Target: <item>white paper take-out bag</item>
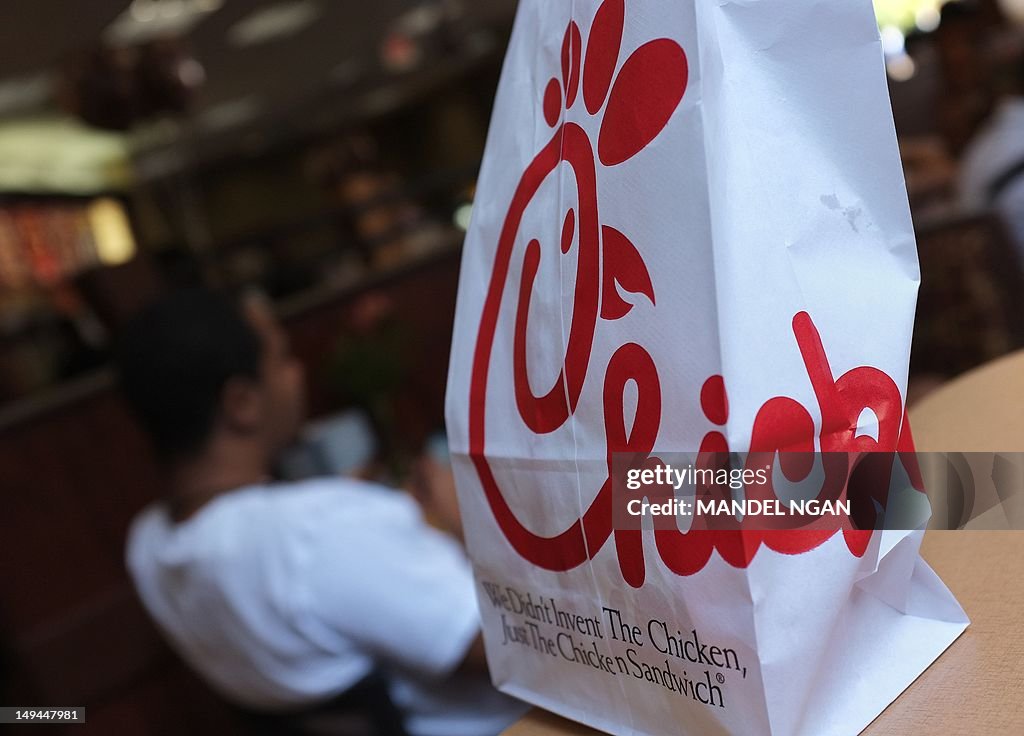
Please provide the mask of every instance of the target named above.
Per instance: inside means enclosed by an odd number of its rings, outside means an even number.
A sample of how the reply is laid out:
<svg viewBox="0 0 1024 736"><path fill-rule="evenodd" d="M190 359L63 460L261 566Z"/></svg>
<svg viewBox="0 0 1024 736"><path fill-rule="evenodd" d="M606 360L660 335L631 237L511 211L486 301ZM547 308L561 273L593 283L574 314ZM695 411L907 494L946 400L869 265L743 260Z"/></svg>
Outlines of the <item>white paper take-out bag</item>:
<svg viewBox="0 0 1024 736"><path fill-rule="evenodd" d="M918 279L915 244L887 94L877 29L869 0L521 0L498 91L463 257L447 395L447 423L467 542L475 568L489 664L498 687L537 705L616 734L852 734L860 731L963 631L968 621L956 601L919 556L920 531L719 532L620 528L613 520L612 456L715 450L911 451L903 401Z"/></svg>

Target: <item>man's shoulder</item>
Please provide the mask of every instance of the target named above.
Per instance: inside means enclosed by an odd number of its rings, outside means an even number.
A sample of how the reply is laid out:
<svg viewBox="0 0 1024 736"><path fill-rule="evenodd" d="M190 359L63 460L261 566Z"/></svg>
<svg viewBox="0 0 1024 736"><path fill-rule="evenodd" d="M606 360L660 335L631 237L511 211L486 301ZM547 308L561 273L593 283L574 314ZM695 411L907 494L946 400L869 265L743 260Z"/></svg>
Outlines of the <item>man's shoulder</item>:
<svg viewBox="0 0 1024 736"><path fill-rule="evenodd" d="M404 521L419 517L418 505L405 493L379 484L348 478L323 477L296 482L271 484L267 488L266 501L273 510L285 513L341 515L359 523L378 519L384 521Z"/></svg>
<svg viewBox="0 0 1024 736"><path fill-rule="evenodd" d="M391 539L416 537L426 526L415 502L405 493L380 485L341 478L320 478L298 482L274 483L242 489L216 498L185 522L174 523L164 505L154 504L141 511L132 523L125 550L127 566L137 576L158 569L201 570L213 575L217 570L237 570L243 561L251 568L289 569L293 574L331 558L335 566L359 559L366 565L366 555Z"/></svg>
<svg viewBox="0 0 1024 736"><path fill-rule="evenodd" d="M426 526L418 505L407 493L381 485L347 478L318 478L300 482L269 485L259 517L272 528L271 534L289 549L318 550L323 554L346 556L352 550L375 548L381 541L399 536L416 535Z"/></svg>
<svg viewBox="0 0 1024 736"><path fill-rule="evenodd" d="M186 528L229 522L240 523L243 518L251 522L260 517L265 517L277 523L288 519L295 515L322 513L333 514L353 510L361 514L376 513L386 516L416 514L418 507L406 493L378 484L341 477L318 477L301 481L273 482L244 488L226 493L212 500L191 518L175 526ZM160 526L169 524L165 503L154 503L141 511L135 518L134 526Z"/></svg>
<svg viewBox="0 0 1024 736"><path fill-rule="evenodd" d="M213 500L186 521L176 523L172 520L165 504L157 502L140 511L133 520L128 537L128 551L155 546L162 548L176 546L194 549L201 545L237 547L244 539L256 537L264 544L297 536L308 539L313 535L333 535L343 531L372 533L385 527L406 526L422 523L418 507L407 494L381 485L345 478L324 477L295 482L278 482L244 488L223 495Z"/></svg>

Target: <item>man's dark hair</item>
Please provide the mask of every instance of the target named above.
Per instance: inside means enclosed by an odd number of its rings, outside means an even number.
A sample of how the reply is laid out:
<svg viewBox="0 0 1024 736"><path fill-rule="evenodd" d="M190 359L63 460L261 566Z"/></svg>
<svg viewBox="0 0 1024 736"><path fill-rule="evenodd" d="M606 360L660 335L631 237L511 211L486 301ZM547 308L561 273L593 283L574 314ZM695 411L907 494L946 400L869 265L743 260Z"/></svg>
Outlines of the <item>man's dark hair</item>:
<svg viewBox="0 0 1024 736"><path fill-rule="evenodd" d="M116 357L121 387L131 408L151 437L157 451L165 460L175 460L200 452L208 440L218 413L225 384L233 377L259 378L262 342L235 301L221 294L201 289L191 289L169 295L148 306L126 326L117 344Z"/></svg>

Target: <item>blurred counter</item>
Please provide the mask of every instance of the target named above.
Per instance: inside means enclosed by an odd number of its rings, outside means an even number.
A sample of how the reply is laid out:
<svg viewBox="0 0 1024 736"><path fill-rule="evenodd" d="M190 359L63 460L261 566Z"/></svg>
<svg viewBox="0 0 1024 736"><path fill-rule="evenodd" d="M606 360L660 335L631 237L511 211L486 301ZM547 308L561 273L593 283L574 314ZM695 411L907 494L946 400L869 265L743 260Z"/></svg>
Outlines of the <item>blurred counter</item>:
<svg viewBox="0 0 1024 736"><path fill-rule="evenodd" d="M1024 732L1024 707L1019 696L1024 686L1024 672L1019 664L1024 658L1024 640L1014 634L1019 627L1019 612L1024 606L1024 592L1019 583L1024 577L1024 531L929 531L922 546L922 554L956 596L972 620L967 630L916 680L863 731L863 735L916 733L941 734L1018 734ZM502 736L596 736L601 732L535 708Z"/></svg>

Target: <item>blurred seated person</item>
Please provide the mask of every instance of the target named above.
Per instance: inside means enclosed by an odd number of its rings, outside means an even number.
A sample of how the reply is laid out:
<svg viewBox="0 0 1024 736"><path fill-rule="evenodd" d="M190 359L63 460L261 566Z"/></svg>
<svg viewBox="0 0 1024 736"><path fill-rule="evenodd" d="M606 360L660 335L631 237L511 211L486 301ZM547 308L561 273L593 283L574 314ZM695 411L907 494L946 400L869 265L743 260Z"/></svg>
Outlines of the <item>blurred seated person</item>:
<svg viewBox="0 0 1024 736"><path fill-rule="evenodd" d="M956 193L956 179L957 169L955 163L946 151L943 141L936 136L918 136L899 139L900 152L908 195L912 209L917 217L926 211L945 212Z"/></svg>
<svg viewBox="0 0 1024 736"><path fill-rule="evenodd" d="M126 562L144 605L182 657L228 700L249 710L268 713L301 711L331 701L372 673L385 673L392 701L411 736L493 736L522 714L525 706L494 691L488 682L471 571L457 538L461 532L449 475L432 471L424 509L450 534L427 525L416 502L408 494L357 480L330 477L291 483L272 482L270 474L275 459L297 433L303 418L303 373L265 302L255 297L237 303L211 292L187 290L146 308L126 329L119 346L119 370L124 394L153 441L166 473L166 498L143 511L131 525Z"/></svg>
<svg viewBox="0 0 1024 736"><path fill-rule="evenodd" d="M1004 96L970 142L963 155L959 181L961 202L967 209L974 210L994 208L1000 214L1009 227L1017 248L1021 263L1024 264L1024 63L1018 62L1019 68L1014 93Z"/></svg>

